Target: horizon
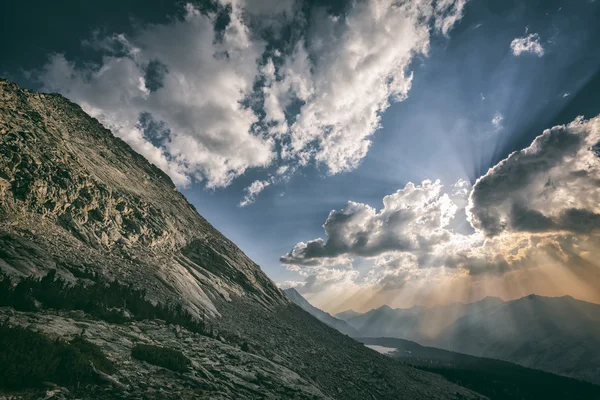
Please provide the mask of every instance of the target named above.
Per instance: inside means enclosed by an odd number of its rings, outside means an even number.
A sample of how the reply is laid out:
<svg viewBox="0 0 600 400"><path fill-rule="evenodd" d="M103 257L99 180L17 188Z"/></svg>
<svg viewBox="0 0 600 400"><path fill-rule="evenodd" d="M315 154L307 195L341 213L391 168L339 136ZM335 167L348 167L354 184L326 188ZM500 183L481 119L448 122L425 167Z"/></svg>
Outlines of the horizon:
<svg viewBox="0 0 600 400"><path fill-rule="evenodd" d="M438 307L442 307L456 304L461 305L467 305L480 302L489 298L492 299L498 299L505 303L524 299L532 296L537 297L557 299L564 298L570 298L574 300L596 305L600 305L600 303L593 302L579 299L571 295L553 296L545 296L534 293L530 293L521 297L509 299L505 299L498 296L487 296L467 303L461 302L438 303L433 305L415 304L408 307L392 307L386 304L382 304L381 306L369 309L365 311L360 311L353 309L346 309L339 311L331 312L324 309L321 310L327 312L334 317L338 314L346 312L355 312L359 314L365 314L371 311L380 309L384 307L388 307L393 310L409 310L413 308L425 308L430 309ZM295 288L288 288L283 291L291 289L295 291ZM305 298L309 303L314 306L309 300Z"/></svg>

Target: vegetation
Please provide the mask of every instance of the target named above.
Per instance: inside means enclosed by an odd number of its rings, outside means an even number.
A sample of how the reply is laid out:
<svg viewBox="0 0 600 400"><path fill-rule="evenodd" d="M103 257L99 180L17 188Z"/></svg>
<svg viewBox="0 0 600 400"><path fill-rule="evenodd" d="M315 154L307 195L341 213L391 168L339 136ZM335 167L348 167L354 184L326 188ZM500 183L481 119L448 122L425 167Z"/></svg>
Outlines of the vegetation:
<svg viewBox="0 0 600 400"><path fill-rule="evenodd" d="M39 308L63 310L81 310L89 314L93 317L113 323L122 323L134 319L161 319L169 323L182 326L195 333L208 334L203 322L196 319L179 304L170 305L154 304L146 298L146 292L128 285L124 285L115 281L108 283L97 282L85 284L80 281L76 284L71 284L57 276L55 270L51 270L43 278L28 277L21 280L15 285L8 276L0 276L0 306L11 306L20 311L35 311Z"/></svg>
<svg viewBox="0 0 600 400"><path fill-rule="evenodd" d="M521 367L513 364L513 368L507 368L494 363L495 360L489 360L493 362L479 365L463 366L458 365L452 366L428 366L421 364L411 364L420 369L442 375L450 381L473 390L486 396L493 400L538 399L542 400L559 399L585 399L600 398L600 387L589 383L545 372Z"/></svg>
<svg viewBox="0 0 600 400"><path fill-rule="evenodd" d="M445 350L423 346L411 341L392 338L361 338L363 343L395 348L398 350L390 355L402 362L422 370L439 374L443 376L450 381L473 390L486 396L493 400L552 399L600 399L600 387L590 383L538 370L499 360L472 356Z"/></svg>
<svg viewBox="0 0 600 400"><path fill-rule="evenodd" d="M241 344L240 349L245 352L249 352L250 351L250 347L248 342L247 341L243 341Z"/></svg>
<svg viewBox="0 0 600 400"><path fill-rule="evenodd" d="M97 375L94 371L94 367L98 370L108 373L114 372L114 366L111 361L106 358L99 347L79 337L67 342L58 339L54 340L40 333L20 327L10 327L6 325L0 325L0 380L0 387L6 389L33 387L39 386L44 382L50 382L65 385L70 385L80 383L96 383Z"/></svg>
<svg viewBox="0 0 600 400"><path fill-rule="evenodd" d="M180 352L180 351L168 348L151 345L139 344L132 349L132 356L139 360L145 361L151 364L166 368L178 372L186 372L191 365L191 361Z"/></svg>

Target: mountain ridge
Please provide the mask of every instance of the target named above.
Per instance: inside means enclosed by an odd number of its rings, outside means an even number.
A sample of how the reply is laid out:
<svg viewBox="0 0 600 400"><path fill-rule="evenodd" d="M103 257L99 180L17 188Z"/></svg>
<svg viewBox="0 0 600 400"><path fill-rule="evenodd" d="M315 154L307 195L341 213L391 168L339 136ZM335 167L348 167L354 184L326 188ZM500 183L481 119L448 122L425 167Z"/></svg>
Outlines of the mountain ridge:
<svg viewBox="0 0 600 400"><path fill-rule="evenodd" d="M303 309L318 319L322 322L348 336L355 338L359 337L360 333L344 321L332 316L328 313L315 307L309 302L294 288L288 288L283 291L288 298Z"/></svg>
<svg viewBox="0 0 600 400"><path fill-rule="evenodd" d="M483 314L470 318L462 317L443 331L437 343L438 347L473 355L496 358L517 363L524 366L534 368L600 383L600 305L575 299L571 296L551 297L530 294L519 299L512 300L489 314Z"/></svg>
<svg viewBox="0 0 600 400"><path fill-rule="evenodd" d="M600 305L576 299L569 295L552 297L530 294L508 302L496 297L488 297L469 304L455 303L424 308L416 312L415 308L395 309L385 306L349 318L345 321L358 330L362 337L388 337L415 341L420 344L476 356L500 359L521 365L596 383L600 382Z"/></svg>
<svg viewBox="0 0 600 400"><path fill-rule="evenodd" d="M365 348L353 340L322 323L291 302L250 258L208 223L176 189L169 178L77 106L61 96L20 89L16 84L0 79L0 193L0 272L20 283L11 289L18 300L27 300L17 308L12 303L0 307L0 320L12 327L27 327L54 338L70 342L77 336L94 344L116 365L114 376L102 379L113 387L109 390L98 384L86 388L85 397L100 398L145 397L180 398L201 397L217 399L258 398L339 399L387 398L406 395L416 399L481 398L478 394L431 374L400 365ZM132 346L145 343L176 349L190 360L190 371L178 375L131 358ZM82 302L65 309L47 307L41 299L59 299L75 289ZM110 290L111 306L85 298L86 288L90 293ZM72 386L63 398L82 398L81 389ZM190 330L196 325L177 323L191 317L204 327L201 331ZM36 291L22 293L21 289L29 286ZM170 322L147 315L164 315ZM39 398L39 392L32 392L30 398Z"/></svg>
<svg viewBox="0 0 600 400"><path fill-rule="evenodd" d="M360 341L366 345L375 345L397 349L387 355L401 362L426 370L442 374L452 380L461 382L472 389L480 392L492 398L521 400L526 399L554 399L561 400L567 398L600 398L600 386L536 369L527 368L520 365L495 359L483 358L431 347L422 346L415 342L400 339L388 338L361 338Z"/></svg>

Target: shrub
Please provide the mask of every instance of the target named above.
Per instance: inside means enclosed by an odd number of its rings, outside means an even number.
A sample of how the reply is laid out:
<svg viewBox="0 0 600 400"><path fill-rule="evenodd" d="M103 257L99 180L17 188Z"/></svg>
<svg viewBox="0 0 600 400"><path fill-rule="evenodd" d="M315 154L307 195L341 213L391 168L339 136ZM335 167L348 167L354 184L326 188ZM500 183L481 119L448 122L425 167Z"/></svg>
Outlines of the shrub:
<svg viewBox="0 0 600 400"><path fill-rule="evenodd" d="M0 387L8 389L40 386L42 382L47 381L65 385L96 382L97 376L89 362L92 362L97 369L109 373L114 372L114 365L104 355L99 347L81 338L77 338L69 343L59 339L54 340L40 333L25 328L0 325Z"/></svg>
<svg viewBox="0 0 600 400"><path fill-rule="evenodd" d="M96 318L112 323L124 323L131 319L121 311L127 309L134 319L161 319L173 325L180 325L195 333L207 334L203 321L197 320L180 304L170 305L154 304L146 298L146 292L115 281L108 283L101 281L89 284L78 283L73 285L57 276L56 270L51 270L43 278L29 277L20 280L15 286L8 276L0 275L0 306L5 305L11 306L20 311L37 311L36 300L40 303L42 308L69 310L82 310Z"/></svg>
<svg viewBox="0 0 600 400"><path fill-rule="evenodd" d="M191 361L178 350L151 345L139 344L132 349L132 356L139 360L145 361L151 364L166 368L178 372L186 372L191 365Z"/></svg>
<svg viewBox="0 0 600 400"><path fill-rule="evenodd" d="M245 352L249 352L250 350L249 342L245 341L241 343L240 349Z"/></svg>

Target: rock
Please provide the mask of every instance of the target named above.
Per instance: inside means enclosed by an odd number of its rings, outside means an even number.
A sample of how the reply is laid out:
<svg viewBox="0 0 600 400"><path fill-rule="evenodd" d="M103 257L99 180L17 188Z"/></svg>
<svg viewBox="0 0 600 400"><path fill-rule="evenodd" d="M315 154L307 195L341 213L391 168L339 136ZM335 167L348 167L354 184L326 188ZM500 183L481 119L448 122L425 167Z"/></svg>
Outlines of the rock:
<svg viewBox="0 0 600 400"><path fill-rule="evenodd" d="M177 190L170 178L64 97L54 94L40 95L0 79L0 130L0 171L0 268L13 276L43 275L51 269L65 281L107 286L113 281L143 291L148 300L207 323L212 337L197 335L191 343L187 339L194 335L186 329L160 320L113 323L121 317L136 317L117 310L134 310L125 303L103 320L78 312L71 313L44 309L43 303L32 313L13 312L10 323L28 327L68 340L81 332L81 324L85 324L85 338L98 345L118 366L114 375L102 376L106 383L71 389L71 398L148 398L147 389L172 387L155 396L166 399L192 398L235 399L251 398L286 399L293 393L294 399L365 399L376 393L379 398L443 399L479 397L432 374L416 370L377 354L323 324L290 302L270 279L238 247L209 224ZM131 350L135 343L148 343L175 349L191 360L195 373L192 386L189 373L179 373L132 358ZM7 308L0 308L0 320L9 316ZM63 396L62 392L51 392L52 396ZM43 390L35 398L47 396Z"/></svg>
<svg viewBox="0 0 600 400"><path fill-rule="evenodd" d="M70 316L73 318L79 319L83 319L85 317L85 313L81 310L73 310L71 311L70 312Z"/></svg>

